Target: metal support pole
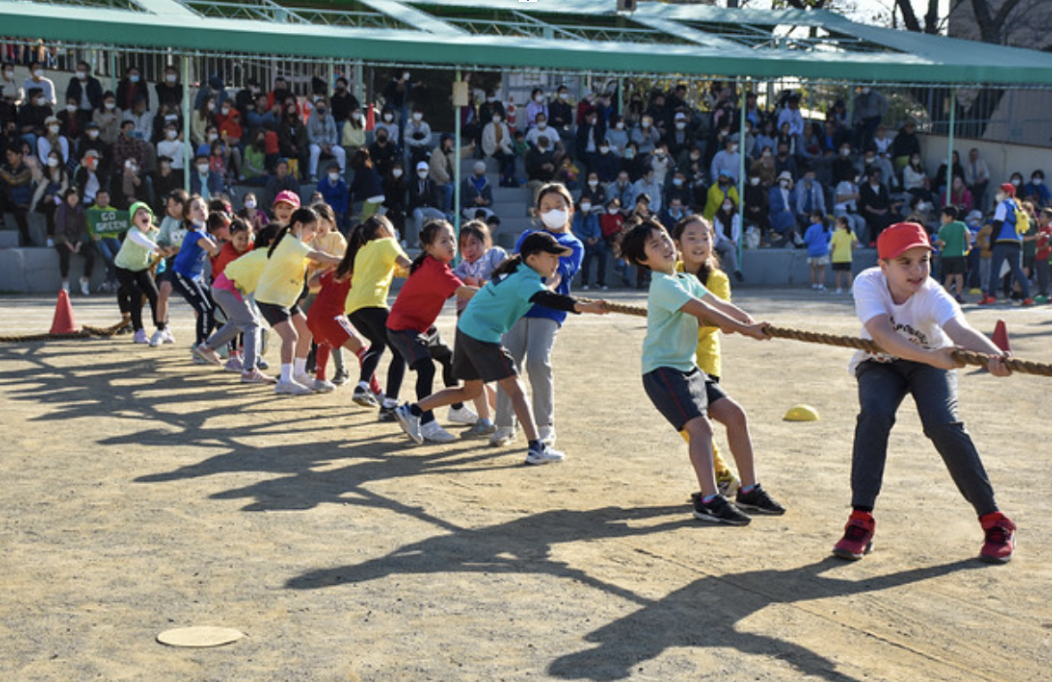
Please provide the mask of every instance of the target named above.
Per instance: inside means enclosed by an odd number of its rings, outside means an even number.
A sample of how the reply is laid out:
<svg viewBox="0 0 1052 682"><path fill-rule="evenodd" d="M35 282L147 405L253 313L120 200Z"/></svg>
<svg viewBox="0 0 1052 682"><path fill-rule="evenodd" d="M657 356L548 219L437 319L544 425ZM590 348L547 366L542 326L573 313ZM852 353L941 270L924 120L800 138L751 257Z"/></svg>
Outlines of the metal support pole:
<svg viewBox="0 0 1052 682"><path fill-rule="evenodd" d="M454 154L455 158L453 166L454 191L453 206L453 223L456 242L459 244L459 239L461 220L461 169L462 157L461 138L462 134L461 127L461 107L454 105ZM461 71L458 67L455 78L458 83L461 79Z"/></svg>
<svg viewBox="0 0 1052 682"><path fill-rule="evenodd" d="M738 191L739 199L737 207L741 228L737 246L738 252L738 269L742 269L744 234L744 223L743 218L745 179L745 138L747 117L746 112L747 101L746 97L747 89L745 80L739 80L740 98L740 109L739 142L738 146L739 156Z"/></svg>
<svg viewBox="0 0 1052 682"><path fill-rule="evenodd" d="M363 112L363 116L366 112L368 107L364 99L363 78L363 73L362 62L359 60L354 63L353 71L354 75L354 92L356 99L360 102Z"/></svg>
<svg viewBox="0 0 1052 682"><path fill-rule="evenodd" d="M190 188L191 169L193 162L192 153L191 130L190 79L190 57L184 54L181 58L182 85L183 89L182 98L182 105L184 149L184 161L183 165L184 183L184 190L189 194Z"/></svg>
<svg viewBox="0 0 1052 682"><path fill-rule="evenodd" d="M950 199L952 191L953 169L954 134L955 126L956 93L952 86L949 90L950 98L949 105L950 109L949 114L948 145L947 155L946 192L946 205L951 203Z"/></svg>
<svg viewBox="0 0 1052 682"><path fill-rule="evenodd" d="M112 49L109 52L109 57L110 75L111 85L110 87L111 91L116 92L118 88L117 66L116 51Z"/></svg>

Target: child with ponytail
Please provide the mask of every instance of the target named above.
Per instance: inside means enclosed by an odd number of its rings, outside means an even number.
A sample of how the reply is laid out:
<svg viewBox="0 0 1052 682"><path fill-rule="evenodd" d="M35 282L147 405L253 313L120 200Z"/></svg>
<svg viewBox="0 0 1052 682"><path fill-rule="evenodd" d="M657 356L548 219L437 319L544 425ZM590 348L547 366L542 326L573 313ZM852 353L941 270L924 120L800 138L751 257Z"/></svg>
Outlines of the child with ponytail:
<svg viewBox="0 0 1052 682"><path fill-rule="evenodd" d="M174 290L181 294L197 314L194 357L198 357L195 348L206 341L214 326L214 316L215 306L204 278L203 272L205 258L209 256L215 257L220 253L220 245L208 234L207 224L208 216L205 200L199 195L192 195L186 204L183 217L186 233L178 253L173 261L171 282Z"/></svg>

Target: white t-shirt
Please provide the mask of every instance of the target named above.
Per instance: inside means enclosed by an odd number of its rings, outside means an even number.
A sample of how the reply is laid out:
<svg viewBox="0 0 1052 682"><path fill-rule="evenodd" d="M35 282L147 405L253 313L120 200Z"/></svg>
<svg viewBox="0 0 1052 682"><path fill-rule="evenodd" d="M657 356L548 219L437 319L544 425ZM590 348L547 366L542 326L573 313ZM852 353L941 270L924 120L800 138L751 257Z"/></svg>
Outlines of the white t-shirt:
<svg viewBox="0 0 1052 682"><path fill-rule="evenodd" d="M958 303L933 279L929 278L920 290L900 305L893 302L886 277L879 267L871 267L859 274L852 285L857 316L863 324L880 314L888 314L894 330L910 342L924 349L929 350L952 346L952 342L943 330L943 326L952 319L962 314ZM884 353L873 354L862 350L855 352L848 368L852 375L860 362L871 360L879 362L891 362L898 358ZM866 339L873 339L863 325L861 336Z"/></svg>

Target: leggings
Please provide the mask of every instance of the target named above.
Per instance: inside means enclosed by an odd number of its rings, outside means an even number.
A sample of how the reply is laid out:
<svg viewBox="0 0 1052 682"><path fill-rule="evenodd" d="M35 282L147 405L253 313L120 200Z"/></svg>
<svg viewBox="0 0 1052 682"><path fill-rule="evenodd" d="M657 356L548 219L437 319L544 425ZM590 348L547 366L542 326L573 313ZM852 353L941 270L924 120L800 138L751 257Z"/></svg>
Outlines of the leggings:
<svg viewBox="0 0 1052 682"><path fill-rule="evenodd" d="M116 266L115 271L116 277L119 283L119 288L117 293L120 309L130 314L134 331L143 330L142 315L142 300L145 295L150 303L154 323L157 329L164 329L164 323L157 320L157 305L158 291L149 270L132 271Z"/></svg>
<svg viewBox="0 0 1052 682"><path fill-rule="evenodd" d="M197 313L196 330L196 343L200 344L206 341L214 326L214 317L215 305L212 299L208 288L201 279L190 279L177 272L172 272L171 281L174 289L179 292Z"/></svg>
<svg viewBox="0 0 1052 682"><path fill-rule="evenodd" d="M452 367L452 349L444 343L436 331L432 327L433 334L428 335L428 345L429 357L417 360L410 368L417 373L416 388L416 396L418 400L428 397L433 391L433 385L435 374L435 361L439 362L442 366L443 383L446 388L458 386L458 380L453 376ZM433 421L434 417L433 411L428 411L423 416L420 422L425 423ZM463 407L463 403L456 403L450 406L456 408Z"/></svg>
<svg viewBox="0 0 1052 682"><path fill-rule="evenodd" d="M362 360L360 382L368 382L375 372L384 350L388 346L386 324L389 311L385 308L369 307L359 309L349 315L350 321L369 342L369 347ZM400 353L391 347L392 357L387 371L386 398L396 399L404 376L406 364Z"/></svg>
<svg viewBox="0 0 1052 682"><path fill-rule="evenodd" d="M84 278L90 278L93 270L95 254L94 245L90 242L82 242L79 254L85 259L83 275ZM58 254L60 263L60 273L63 280L68 278L70 266L70 257L73 253L65 243L59 243L54 246Z"/></svg>

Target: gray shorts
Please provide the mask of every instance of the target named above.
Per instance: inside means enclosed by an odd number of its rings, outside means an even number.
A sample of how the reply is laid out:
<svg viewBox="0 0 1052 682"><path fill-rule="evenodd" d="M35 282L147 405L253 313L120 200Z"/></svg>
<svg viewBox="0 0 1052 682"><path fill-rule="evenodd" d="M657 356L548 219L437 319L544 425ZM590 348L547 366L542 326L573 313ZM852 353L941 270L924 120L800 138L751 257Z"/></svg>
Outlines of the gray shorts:
<svg viewBox="0 0 1052 682"><path fill-rule="evenodd" d="M387 336L389 345L403 357L409 367L413 367L418 362L422 360L431 360L431 355L429 349L428 335L419 332L413 329L401 330L394 330L387 328ZM437 329L435 334L437 338Z"/></svg>
<svg viewBox="0 0 1052 682"><path fill-rule="evenodd" d="M481 341L463 332L458 328L456 332L452 368L454 376L461 381L481 380L487 383L497 381L517 375L515 363L509 351L500 344Z"/></svg>
<svg viewBox="0 0 1052 682"><path fill-rule="evenodd" d="M699 416L706 416L708 406L722 398L726 397L726 393L718 383L697 367L688 372L666 367L660 367L643 375L644 389L656 408L673 426L677 431L681 431L688 422Z"/></svg>

